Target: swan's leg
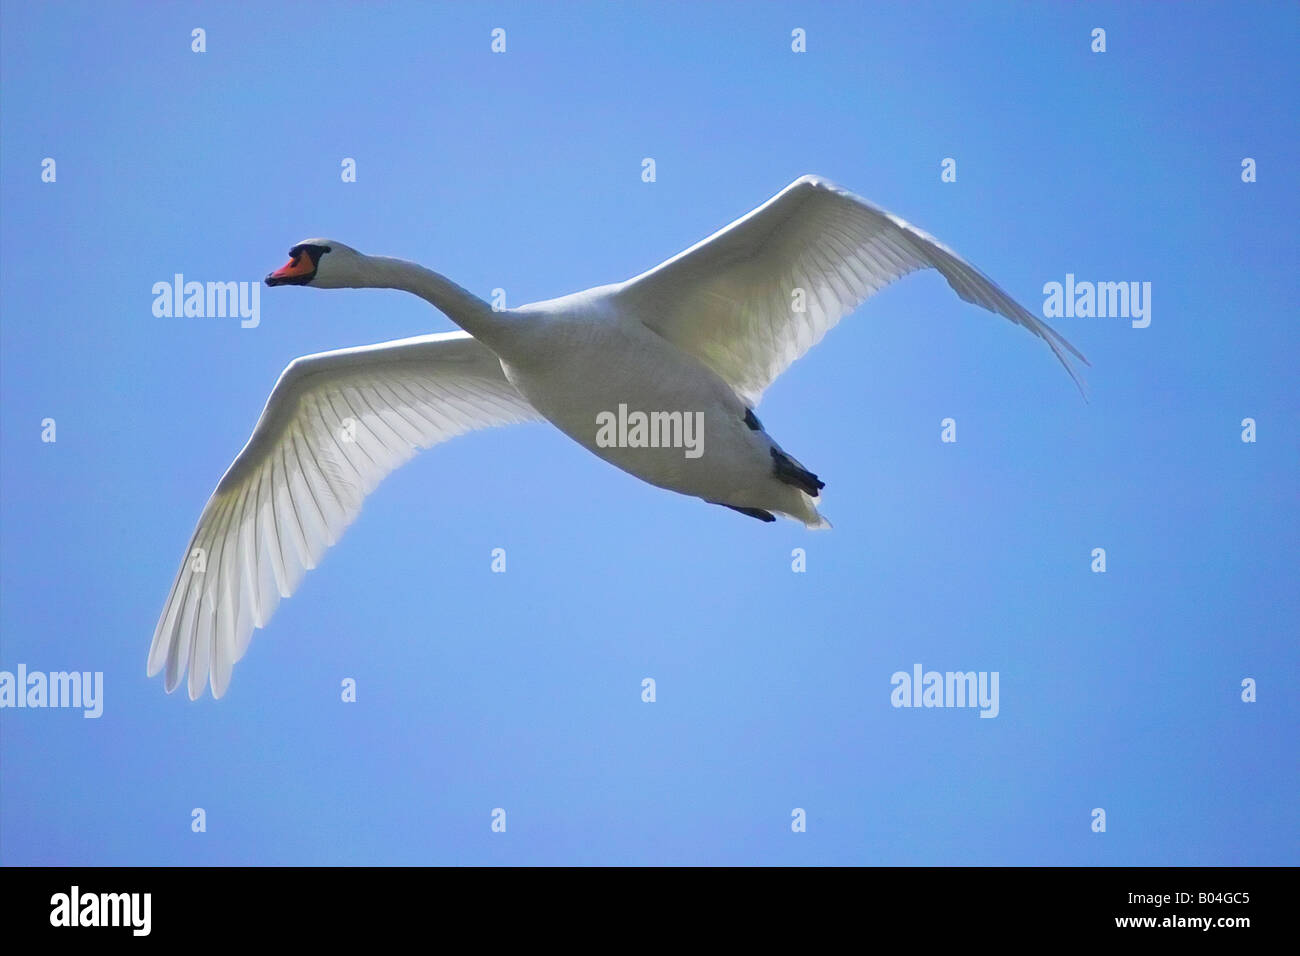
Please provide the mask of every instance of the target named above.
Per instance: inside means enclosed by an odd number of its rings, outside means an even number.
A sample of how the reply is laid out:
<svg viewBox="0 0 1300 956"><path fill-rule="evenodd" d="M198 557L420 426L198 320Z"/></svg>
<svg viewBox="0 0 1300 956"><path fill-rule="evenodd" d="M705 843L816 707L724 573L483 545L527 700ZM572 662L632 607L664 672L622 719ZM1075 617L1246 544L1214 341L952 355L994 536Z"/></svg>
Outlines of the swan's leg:
<svg viewBox="0 0 1300 956"><path fill-rule="evenodd" d="M718 504L759 520L766 522L774 522L776 519L772 513L762 509L730 505L723 502L709 502L714 504Z"/></svg>
<svg viewBox="0 0 1300 956"><path fill-rule="evenodd" d="M820 489L825 488L825 483L819 480L817 476L802 466L797 460L785 453L773 443L770 452L774 462L774 474L780 481L798 488L814 498L819 496ZM751 431L763 431L762 425L752 409L746 408L744 422Z"/></svg>
<svg viewBox="0 0 1300 956"><path fill-rule="evenodd" d="M774 461L774 473L778 480L796 487L815 498L819 495L820 489L825 488L825 483L819 480L817 476L806 469L796 460L774 446L771 450L771 455Z"/></svg>

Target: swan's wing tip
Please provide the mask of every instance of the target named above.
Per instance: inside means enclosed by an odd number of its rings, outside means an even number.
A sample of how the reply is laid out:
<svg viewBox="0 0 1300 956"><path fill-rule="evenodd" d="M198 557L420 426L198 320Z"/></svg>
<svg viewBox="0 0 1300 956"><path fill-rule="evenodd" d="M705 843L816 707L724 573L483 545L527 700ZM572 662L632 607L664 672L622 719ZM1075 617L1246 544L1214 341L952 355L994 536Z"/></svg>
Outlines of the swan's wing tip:
<svg viewBox="0 0 1300 956"><path fill-rule="evenodd" d="M829 179L818 174L811 173L807 173L800 176L791 183L791 187L803 185L839 190L842 188Z"/></svg>

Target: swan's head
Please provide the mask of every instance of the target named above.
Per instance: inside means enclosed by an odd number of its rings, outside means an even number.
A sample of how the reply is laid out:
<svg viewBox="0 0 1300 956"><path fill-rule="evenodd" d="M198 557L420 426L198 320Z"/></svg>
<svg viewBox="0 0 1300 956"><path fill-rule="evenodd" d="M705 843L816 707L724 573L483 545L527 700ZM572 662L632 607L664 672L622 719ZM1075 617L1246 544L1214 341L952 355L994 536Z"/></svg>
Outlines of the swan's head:
<svg viewBox="0 0 1300 956"><path fill-rule="evenodd" d="M267 286L288 285L308 285L319 288L337 288L356 287L362 280L364 256L354 249L334 240L319 238L302 240L289 250L290 261L264 278Z"/></svg>

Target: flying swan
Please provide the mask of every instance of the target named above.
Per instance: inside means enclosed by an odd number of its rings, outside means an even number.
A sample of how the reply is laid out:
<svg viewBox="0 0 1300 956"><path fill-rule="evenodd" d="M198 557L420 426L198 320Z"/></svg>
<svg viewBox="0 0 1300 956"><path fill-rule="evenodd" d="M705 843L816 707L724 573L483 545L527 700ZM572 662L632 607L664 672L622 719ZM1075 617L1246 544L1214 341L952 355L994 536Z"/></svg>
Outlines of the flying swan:
<svg viewBox="0 0 1300 956"><path fill-rule="evenodd" d="M204 507L160 616L148 656L148 675L163 671L169 694L188 675L188 694L195 700L209 679L214 697L221 697L251 638L359 513L363 500L386 475L421 450L473 429L544 419L605 461L651 484L768 521L781 514L815 528L828 526L817 507L823 482L768 436L753 411L767 386L839 321L886 284L919 269L935 267L962 299L1008 318L1044 340L1081 388L1071 357L1088 363L1076 349L957 254L909 223L820 177L803 176L753 211L660 265L630 280L500 312L449 280L413 262L363 254L333 239L308 239L292 247L288 264L265 277L267 285L400 289L422 297L464 329L299 357L282 372L245 447L227 470ZM680 446L681 429L697 424L697 455Z"/></svg>

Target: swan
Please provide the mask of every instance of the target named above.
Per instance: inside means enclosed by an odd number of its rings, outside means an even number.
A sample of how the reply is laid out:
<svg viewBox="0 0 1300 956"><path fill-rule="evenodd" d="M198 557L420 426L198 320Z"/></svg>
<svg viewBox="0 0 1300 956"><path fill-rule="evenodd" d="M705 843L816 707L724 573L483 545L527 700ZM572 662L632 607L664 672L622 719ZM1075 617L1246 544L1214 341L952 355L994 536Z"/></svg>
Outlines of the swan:
<svg viewBox="0 0 1300 956"><path fill-rule="evenodd" d="M836 324L882 287L917 269L937 268L960 298L1011 320L1043 339L1082 390L1073 360L1088 362L1073 346L953 251L911 224L825 179L805 175L751 212L679 254L628 281L500 311L446 278L413 262L364 254L333 239L307 239L291 247L289 262L266 277L267 286L398 289L421 296L463 330L308 355L293 360L278 379L250 437L204 506L156 626L146 665L150 678L162 670L168 694L187 676L189 698L196 699L209 681L214 698L222 696L255 628L264 627L279 604L358 515L364 499L386 475L421 450L473 429L544 420L609 463L649 483L769 522L780 514L814 528L829 527L817 508L824 483L766 433L754 410L770 383ZM699 455L681 447L679 422L699 425Z"/></svg>

